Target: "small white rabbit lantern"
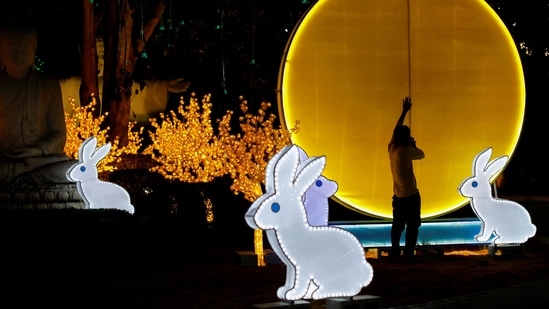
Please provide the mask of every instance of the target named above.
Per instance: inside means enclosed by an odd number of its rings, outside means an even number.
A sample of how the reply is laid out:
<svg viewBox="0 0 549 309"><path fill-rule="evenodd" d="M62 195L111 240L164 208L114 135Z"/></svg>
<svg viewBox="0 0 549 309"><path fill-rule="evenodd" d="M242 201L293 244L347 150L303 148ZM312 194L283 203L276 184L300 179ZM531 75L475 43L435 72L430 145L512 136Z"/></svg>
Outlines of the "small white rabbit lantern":
<svg viewBox="0 0 549 309"><path fill-rule="evenodd" d="M354 235L342 229L329 226L313 226L309 224L303 202L303 196L307 190L320 176L325 166L326 160L325 156L308 158L305 162L300 162L298 146L293 145L286 147L272 157L266 168L266 192L251 205L245 216L247 224L252 228L265 230L272 248L286 265L286 284L278 289L277 296L282 300L321 299L331 297L349 297L357 295L373 279L373 269L366 260L363 247Z"/></svg>
<svg viewBox="0 0 549 309"><path fill-rule="evenodd" d="M529 238L534 236L536 232L536 227L531 223L531 219L527 210L521 205L513 201L493 197L490 182L491 177L503 169L508 160L508 156L501 156L489 162L492 152L492 148L487 148L475 157L473 163L473 176L464 180L457 190L465 197L469 197L471 206L475 213L481 221L481 229L479 234L474 237L479 241L488 241L493 234L492 244L518 244L526 242Z"/></svg>
<svg viewBox="0 0 549 309"><path fill-rule="evenodd" d="M321 175L307 190L303 198L303 200L307 215L307 219L310 225L317 226L324 226L328 225L329 213L329 206L328 199L338 191L338 184L334 181L328 179ZM309 158L305 151L300 147L298 147L300 155L300 162L304 162Z"/></svg>
<svg viewBox="0 0 549 309"><path fill-rule="evenodd" d="M66 173L66 177L71 181L76 182L77 188L88 209L116 209L128 211L130 214L134 214L134 208L131 203L129 194L125 189L116 184L99 180L97 166L98 162L104 158L109 153L111 146L110 142L96 149L97 141L96 137L88 137L82 144L79 149L79 162L70 167Z"/></svg>

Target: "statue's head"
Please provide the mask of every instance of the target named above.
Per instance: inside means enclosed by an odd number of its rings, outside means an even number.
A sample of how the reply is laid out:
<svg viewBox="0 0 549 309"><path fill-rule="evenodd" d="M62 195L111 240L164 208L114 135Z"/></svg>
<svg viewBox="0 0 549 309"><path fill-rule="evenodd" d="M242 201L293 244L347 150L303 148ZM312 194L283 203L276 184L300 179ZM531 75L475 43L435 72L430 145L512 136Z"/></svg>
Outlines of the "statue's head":
<svg viewBox="0 0 549 309"><path fill-rule="evenodd" d="M24 77L34 65L34 59L37 47L37 34L35 30L29 27L11 26L7 26L0 28L0 69L4 71L12 77L17 78Z"/></svg>
<svg viewBox="0 0 549 309"><path fill-rule="evenodd" d="M98 59L97 57L97 62L98 76L101 77L103 76L104 68L104 43L103 39L97 37L96 42L96 48Z"/></svg>

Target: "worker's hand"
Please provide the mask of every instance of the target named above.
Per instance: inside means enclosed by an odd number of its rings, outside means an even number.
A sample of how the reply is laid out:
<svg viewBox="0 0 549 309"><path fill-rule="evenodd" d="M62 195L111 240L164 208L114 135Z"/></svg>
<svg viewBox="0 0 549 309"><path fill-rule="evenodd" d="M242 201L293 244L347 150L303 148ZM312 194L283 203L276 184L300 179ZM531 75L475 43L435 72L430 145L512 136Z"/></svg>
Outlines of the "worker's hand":
<svg viewBox="0 0 549 309"><path fill-rule="evenodd" d="M412 106L411 99L411 97L405 97L403 100L403 111L406 112L410 110Z"/></svg>

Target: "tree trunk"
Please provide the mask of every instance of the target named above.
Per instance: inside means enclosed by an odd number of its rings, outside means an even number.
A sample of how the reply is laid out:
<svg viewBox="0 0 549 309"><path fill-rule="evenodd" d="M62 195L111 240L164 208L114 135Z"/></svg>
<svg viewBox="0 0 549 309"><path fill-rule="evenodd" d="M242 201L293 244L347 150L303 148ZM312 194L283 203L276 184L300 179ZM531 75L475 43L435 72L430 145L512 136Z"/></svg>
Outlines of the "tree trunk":
<svg viewBox="0 0 549 309"><path fill-rule="evenodd" d="M108 111L106 119L109 127L108 136L111 143L118 138L120 146L126 146L128 142L128 126L133 82L134 78L133 73L138 57L144 49L145 43L152 34L154 29L159 22L165 7L163 0L157 1L154 5L154 13L144 24L142 31L134 31L133 9L131 8L128 0L110 1L108 19L109 29L105 44L105 60L103 94L104 109ZM137 33L142 35L133 36Z"/></svg>
<svg viewBox="0 0 549 309"><path fill-rule="evenodd" d="M137 59L132 45L132 31L133 23L132 12L128 0L110 1L111 12L110 17L115 18L108 23L116 30L110 33L115 36L114 40L110 41L111 45L105 48L110 52L114 51L113 57L109 58L111 62L109 64L105 58L104 89L103 88L105 108L108 112L107 118L109 142L118 139L121 146L127 145L128 139L128 124L130 111L131 95L133 81L132 74L135 63ZM106 69L113 66L113 70Z"/></svg>
<svg viewBox="0 0 549 309"><path fill-rule="evenodd" d="M118 53L117 51L118 31L118 7L116 1L111 1L107 9L106 20L106 28L104 40L104 54L103 77L103 92L102 96L103 110L108 111L110 107L110 98L115 98L114 93L114 89L117 85L113 76L116 71L115 65Z"/></svg>
<svg viewBox="0 0 549 309"><path fill-rule="evenodd" d="M96 28L94 20L94 16L93 3L88 0L82 0L82 31L81 54L81 69L82 73L81 78L81 83L79 91L81 105L89 105L92 101L92 94L94 95L98 104L96 111L95 116L99 116L100 111L98 107L100 106L98 86L97 69L97 57L95 32Z"/></svg>

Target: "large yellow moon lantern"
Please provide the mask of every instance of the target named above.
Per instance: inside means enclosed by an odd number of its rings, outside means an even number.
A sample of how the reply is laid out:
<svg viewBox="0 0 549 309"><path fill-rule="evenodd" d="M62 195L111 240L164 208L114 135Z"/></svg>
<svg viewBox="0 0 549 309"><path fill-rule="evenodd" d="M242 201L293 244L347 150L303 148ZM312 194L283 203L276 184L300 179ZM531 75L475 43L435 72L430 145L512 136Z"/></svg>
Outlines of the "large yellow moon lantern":
<svg viewBox="0 0 549 309"><path fill-rule="evenodd" d="M422 197L422 218L431 218L450 212L467 204L468 200L459 194L457 188L463 179L471 175L471 159L482 150L492 146L495 156L512 155L519 137L523 121L525 102L524 78L517 50L507 29L492 9L482 0L319 0L304 17L294 31L286 49L279 77L279 110L286 126L291 127L299 120L300 132L292 136L292 142L302 147L309 156L326 155L327 165L323 175L339 183L335 199L353 210L380 218L392 218L392 184L387 148L393 129L402 107L402 97L412 96L413 108L406 123L410 125L418 146L425 151L426 158L413 164Z"/></svg>

